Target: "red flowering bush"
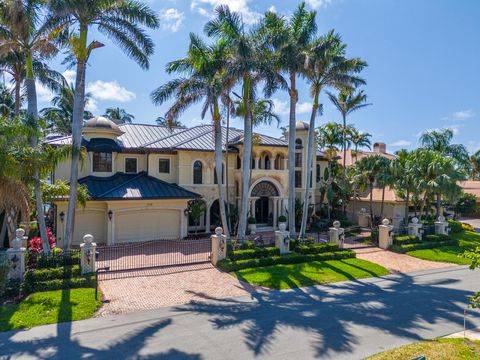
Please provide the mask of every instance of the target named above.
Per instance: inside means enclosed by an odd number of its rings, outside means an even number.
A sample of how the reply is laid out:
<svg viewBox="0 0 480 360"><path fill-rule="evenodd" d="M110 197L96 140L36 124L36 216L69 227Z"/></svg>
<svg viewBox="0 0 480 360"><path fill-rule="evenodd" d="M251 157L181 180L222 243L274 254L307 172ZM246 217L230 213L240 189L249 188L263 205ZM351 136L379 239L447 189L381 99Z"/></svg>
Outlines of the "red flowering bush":
<svg viewBox="0 0 480 360"><path fill-rule="evenodd" d="M43 252L43 246L41 237L37 236L36 236L29 240L28 243L28 250L36 253L40 253ZM51 249L55 247L56 245L56 240L51 229L47 227L46 232L47 232L47 236L50 246Z"/></svg>

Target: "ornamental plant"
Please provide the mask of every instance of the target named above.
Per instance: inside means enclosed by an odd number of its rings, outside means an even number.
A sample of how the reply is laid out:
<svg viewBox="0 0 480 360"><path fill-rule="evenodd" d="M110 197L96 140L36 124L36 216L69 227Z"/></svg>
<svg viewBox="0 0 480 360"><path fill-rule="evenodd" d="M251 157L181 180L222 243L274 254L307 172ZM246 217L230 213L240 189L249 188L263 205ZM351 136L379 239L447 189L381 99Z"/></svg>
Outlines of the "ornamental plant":
<svg viewBox="0 0 480 360"><path fill-rule="evenodd" d="M35 253L39 253L43 252L43 246L41 237L37 236L36 236L29 240L28 243L28 250ZM46 231L47 233L47 238L51 249L55 248L56 244L56 240L51 228L47 227Z"/></svg>

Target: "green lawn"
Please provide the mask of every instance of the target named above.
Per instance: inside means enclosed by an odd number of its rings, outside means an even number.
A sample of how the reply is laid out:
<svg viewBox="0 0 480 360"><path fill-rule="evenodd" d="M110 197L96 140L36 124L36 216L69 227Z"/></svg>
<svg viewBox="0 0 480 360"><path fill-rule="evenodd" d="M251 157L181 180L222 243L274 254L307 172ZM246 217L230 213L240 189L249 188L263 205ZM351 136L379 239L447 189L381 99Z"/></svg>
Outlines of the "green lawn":
<svg viewBox="0 0 480 360"><path fill-rule="evenodd" d="M433 339L435 340L423 341L397 348L389 351L383 352L367 358L365 360L410 360L421 355L425 355L428 360L450 360L454 359L471 360L476 360L480 358L480 341L473 341L461 339Z"/></svg>
<svg viewBox="0 0 480 360"><path fill-rule="evenodd" d="M280 289L285 289L348 280L380 276L389 274L388 270L381 266L361 259L346 259L344 260L316 261L297 264L281 265L244 269L235 273L240 280L254 284L271 288Z"/></svg>
<svg viewBox="0 0 480 360"><path fill-rule="evenodd" d="M0 307L0 331L5 331L42 325L60 322L65 322L90 318L100 306L100 300L95 299L95 289L91 288L79 288L75 289L61 290L35 293L30 295L21 302L17 304L13 304L5 305ZM100 299L101 294L97 297Z"/></svg>
<svg viewBox="0 0 480 360"><path fill-rule="evenodd" d="M474 249L480 245L480 234L469 231L463 231L460 233L452 234L452 238L459 240L459 246L445 246L432 249L417 250L409 252L407 252L408 255L427 260L445 262L453 263L461 265L469 265L472 261L461 257L465 250Z"/></svg>

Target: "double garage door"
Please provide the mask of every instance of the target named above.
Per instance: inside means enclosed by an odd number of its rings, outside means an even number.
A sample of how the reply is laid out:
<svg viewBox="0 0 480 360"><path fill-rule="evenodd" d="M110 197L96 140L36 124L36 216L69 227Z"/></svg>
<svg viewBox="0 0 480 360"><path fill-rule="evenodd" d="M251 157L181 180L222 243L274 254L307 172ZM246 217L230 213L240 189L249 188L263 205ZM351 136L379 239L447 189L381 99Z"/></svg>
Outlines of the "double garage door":
<svg viewBox="0 0 480 360"><path fill-rule="evenodd" d="M180 211L174 210L159 209L157 210L132 210L117 212L115 215L114 244L151 240L164 239L176 239L180 238L180 228L181 224ZM88 233L93 235L97 243L102 244L107 244L107 228L109 220L105 211L87 209L76 213L75 236L75 243L80 244L84 235Z"/></svg>

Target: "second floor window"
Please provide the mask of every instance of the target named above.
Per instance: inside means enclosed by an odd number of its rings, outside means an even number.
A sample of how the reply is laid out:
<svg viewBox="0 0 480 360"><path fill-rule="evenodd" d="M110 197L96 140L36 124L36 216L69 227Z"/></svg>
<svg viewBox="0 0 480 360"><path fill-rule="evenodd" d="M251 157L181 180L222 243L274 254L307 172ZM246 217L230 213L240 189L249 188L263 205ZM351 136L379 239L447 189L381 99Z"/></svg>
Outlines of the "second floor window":
<svg viewBox="0 0 480 360"><path fill-rule="evenodd" d="M159 173L164 173L169 174L170 172L170 159L159 159Z"/></svg>
<svg viewBox="0 0 480 360"><path fill-rule="evenodd" d="M317 164L316 167L316 181L317 183L320 182L321 178L321 168L319 164Z"/></svg>
<svg viewBox="0 0 480 360"><path fill-rule="evenodd" d="M112 170L112 153L104 152L94 152L93 155L93 172L111 172Z"/></svg>
<svg viewBox="0 0 480 360"><path fill-rule="evenodd" d="M202 184L203 182L203 166L201 162L201 161L198 160L194 162L193 169L193 183L196 184Z"/></svg>
<svg viewBox="0 0 480 360"><path fill-rule="evenodd" d="M128 173L137 173L137 158L125 158L125 172Z"/></svg>
<svg viewBox="0 0 480 360"><path fill-rule="evenodd" d="M295 173L295 188L302 188L302 171L300 170L296 170Z"/></svg>

